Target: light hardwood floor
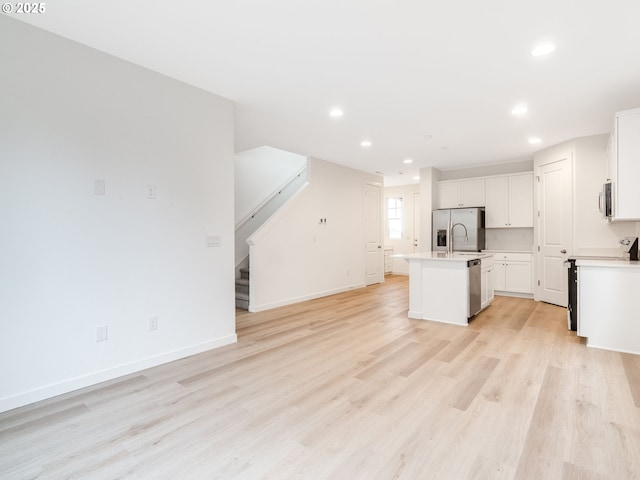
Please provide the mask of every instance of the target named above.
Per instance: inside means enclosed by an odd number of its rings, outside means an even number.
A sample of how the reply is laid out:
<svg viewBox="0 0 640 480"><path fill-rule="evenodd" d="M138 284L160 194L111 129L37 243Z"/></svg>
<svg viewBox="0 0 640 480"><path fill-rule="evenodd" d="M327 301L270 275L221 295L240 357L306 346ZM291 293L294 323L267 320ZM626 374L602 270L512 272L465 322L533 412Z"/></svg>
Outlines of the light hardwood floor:
<svg viewBox="0 0 640 480"><path fill-rule="evenodd" d="M256 314L237 311L238 343L0 415L0 479L56 478L107 479L297 479L640 479L640 357L587 348L580 339L566 329L566 309L530 300L499 297L466 328L407 319L408 285L407 277L389 276L385 284Z"/></svg>

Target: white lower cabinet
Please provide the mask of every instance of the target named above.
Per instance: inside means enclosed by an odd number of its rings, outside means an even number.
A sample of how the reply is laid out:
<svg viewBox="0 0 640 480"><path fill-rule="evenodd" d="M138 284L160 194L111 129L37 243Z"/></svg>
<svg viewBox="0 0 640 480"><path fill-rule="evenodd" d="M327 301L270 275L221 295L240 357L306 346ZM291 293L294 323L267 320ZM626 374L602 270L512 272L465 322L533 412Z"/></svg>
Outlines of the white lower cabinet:
<svg viewBox="0 0 640 480"><path fill-rule="evenodd" d="M505 265L505 291L517 293L524 293L529 294L533 293L532 286L532 268L531 261L520 262L512 261L508 261Z"/></svg>
<svg viewBox="0 0 640 480"><path fill-rule="evenodd" d="M531 295L533 293L532 276L532 254L527 253L493 252L494 256L493 277L493 286L495 291L502 292Z"/></svg>
<svg viewBox="0 0 640 480"><path fill-rule="evenodd" d="M384 271L385 275L388 274L392 273L393 267L393 258L392 260L393 248L391 247L385 247L384 250Z"/></svg>
<svg viewBox="0 0 640 480"><path fill-rule="evenodd" d="M494 290L499 291L505 291L505 265L504 261L496 260L493 269L493 282Z"/></svg>
<svg viewBox="0 0 640 480"><path fill-rule="evenodd" d="M485 308L493 301L494 297L493 270L495 265L492 257L481 259L481 309Z"/></svg>
<svg viewBox="0 0 640 480"><path fill-rule="evenodd" d="M640 355L640 324L637 311L637 299L640 288L640 265L636 262L585 260L578 260L578 336L587 337L586 346Z"/></svg>

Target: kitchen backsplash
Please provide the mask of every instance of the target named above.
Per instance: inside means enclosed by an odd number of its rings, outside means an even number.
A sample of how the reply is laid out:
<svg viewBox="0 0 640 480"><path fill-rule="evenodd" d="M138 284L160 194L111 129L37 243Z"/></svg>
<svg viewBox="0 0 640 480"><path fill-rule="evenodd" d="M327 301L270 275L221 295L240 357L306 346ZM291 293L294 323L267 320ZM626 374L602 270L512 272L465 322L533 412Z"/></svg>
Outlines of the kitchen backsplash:
<svg viewBox="0 0 640 480"><path fill-rule="evenodd" d="M508 250L529 251L533 250L534 241L533 228L518 228L500 229L492 228L490 229L485 229L486 249L491 250Z"/></svg>

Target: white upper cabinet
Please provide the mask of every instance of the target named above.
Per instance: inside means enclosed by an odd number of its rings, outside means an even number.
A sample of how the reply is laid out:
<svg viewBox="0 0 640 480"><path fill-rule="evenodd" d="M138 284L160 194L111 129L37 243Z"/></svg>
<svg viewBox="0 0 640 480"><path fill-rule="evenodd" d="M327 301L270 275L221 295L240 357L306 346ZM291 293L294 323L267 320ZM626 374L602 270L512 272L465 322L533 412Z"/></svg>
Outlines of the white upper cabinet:
<svg viewBox="0 0 640 480"><path fill-rule="evenodd" d="M475 180L453 181L444 181L438 183L438 204L439 208L481 207L485 205L485 184L484 179L473 179Z"/></svg>
<svg viewBox="0 0 640 480"><path fill-rule="evenodd" d="M524 174L488 178L484 181L486 186L485 201L485 227L490 228L533 228L533 174L529 172Z"/></svg>
<svg viewBox="0 0 640 480"><path fill-rule="evenodd" d="M640 176L640 109L617 112L607 155L608 175L613 184L613 220L640 221L640 188L638 188L638 180Z"/></svg>
<svg viewBox="0 0 640 480"><path fill-rule="evenodd" d="M508 177L499 177L495 178L489 178L485 180L486 190L485 198L486 202L485 215L485 227L489 228L496 227L507 227L509 220L509 181Z"/></svg>

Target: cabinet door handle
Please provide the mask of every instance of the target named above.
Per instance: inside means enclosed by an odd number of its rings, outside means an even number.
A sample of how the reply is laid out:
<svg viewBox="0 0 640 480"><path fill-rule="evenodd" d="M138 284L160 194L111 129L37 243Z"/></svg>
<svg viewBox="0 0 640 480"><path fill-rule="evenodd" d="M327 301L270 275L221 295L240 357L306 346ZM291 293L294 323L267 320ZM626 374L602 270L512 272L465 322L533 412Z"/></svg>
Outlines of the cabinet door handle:
<svg viewBox="0 0 640 480"><path fill-rule="evenodd" d="M566 249L562 249L560 252L563 254L566 254L567 252L567 250Z"/></svg>

